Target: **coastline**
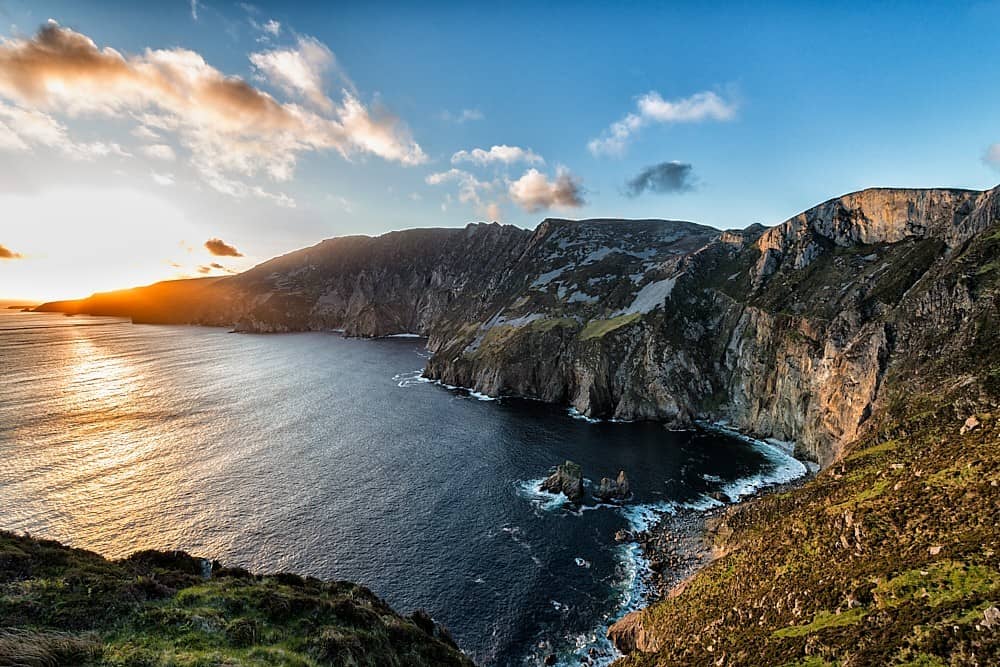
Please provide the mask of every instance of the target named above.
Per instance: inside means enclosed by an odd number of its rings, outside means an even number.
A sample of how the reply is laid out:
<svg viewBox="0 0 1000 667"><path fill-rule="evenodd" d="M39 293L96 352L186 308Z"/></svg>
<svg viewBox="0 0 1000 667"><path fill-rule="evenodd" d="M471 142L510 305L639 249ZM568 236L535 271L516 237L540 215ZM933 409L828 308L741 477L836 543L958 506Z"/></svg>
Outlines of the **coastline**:
<svg viewBox="0 0 1000 667"><path fill-rule="evenodd" d="M681 430L715 432L742 441L761 454L771 470L723 482L721 489L689 502L663 501L655 503L617 504L599 504L591 509L610 506L621 512L630 526L628 534L616 539L621 561L628 574L622 584L620 604L612 614L601 619L595 628L577 637L575 650L556 658L555 666L587 665L591 667L606 667L634 650L634 640L619 629L630 625L628 619L658 601L678 593L689 579L724 553L715 547L713 538L727 516L740 505L766 495L798 487L816 475L820 466L814 462L796 458L794 442L756 438L731 427L727 422L697 419L690 428ZM394 376L400 388L415 383L433 384L448 390L461 392L479 401L495 401L506 397L485 395L471 388L452 385L425 376L422 370ZM539 479L522 482L519 492L530 500L541 501L540 508L548 511L564 508L565 498L539 490ZM591 424L630 423L626 420L593 418L583 414L571 405L564 410L568 417Z"/></svg>
<svg viewBox="0 0 1000 667"><path fill-rule="evenodd" d="M689 503L678 505L668 511L660 511L659 516L647 517L645 528L632 534L640 567L638 576L644 579L642 599L640 603L612 622L607 629L607 638L622 658L637 650L639 626L633 620L646 608L660 600L677 595L694 575L725 553L716 546L714 537L725 527L725 519L740 506L770 494L783 492L803 485L815 476L819 467L811 462L799 460L792 455L793 447L758 439L733 429L724 423L697 421L696 428L723 433L746 442L763 453L780 453L786 460L791 459L801 466L802 474L793 475L794 466L780 466L773 477L757 475L730 482L724 488L735 493L722 501L705 496L705 503Z"/></svg>
<svg viewBox="0 0 1000 667"><path fill-rule="evenodd" d="M622 582L620 603L614 613L599 620L598 626L576 638L576 648L558 656L555 666L587 665L593 667L606 667L628 654L633 647L625 634L614 629L629 625L628 619L656 602L679 592L692 576L723 554L713 545L713 537L728 515L738 506L769 494L800 486L816 475L814 467L794 457L792 444L758 439L730 428L726 424L698 421L691 430L715 431L743 441L761 453L771 466L771 470L724 482L721 494L714 492L689 502L665 501L654 503L616 504L602 503L585 509L615 508L624 516L631 529L616 537L618 553L627 575ZM548 511L564 508L568 501L558 494L551 494L539 489L541 479L523 481L518 492ZM606 421L577 415L570 407L567 415L593 424ZM448 387L439 382L428 381L450 389L469 389Z"/></svg>

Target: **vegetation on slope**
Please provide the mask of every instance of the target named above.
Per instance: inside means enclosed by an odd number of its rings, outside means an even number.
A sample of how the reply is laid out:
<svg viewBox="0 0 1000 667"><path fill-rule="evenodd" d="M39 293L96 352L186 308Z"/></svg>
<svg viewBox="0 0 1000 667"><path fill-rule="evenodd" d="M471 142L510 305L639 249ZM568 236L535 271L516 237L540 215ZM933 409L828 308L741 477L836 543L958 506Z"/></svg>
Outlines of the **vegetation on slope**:
<svg viewBox="0 0 1000 667"><path fill-rule="evenodd" d="M141 551L122 561L109 561L91 552L68 548L58 543L0 532L0 665L104 665L127 666L271 665L404 666L473 664L454 647L449 635L421 611L404 619L364 587L345 582L324 582L291 574L255 576L242 569L222 567L180 552Z"/></svg>
<svg viewBox="0 0 1000 667"><path fill-rule="evenodd" d="M980 428L961 435L964 419L939 398L927 396L894 406L904 415L888 415L882 428L856 444L849 455L802 488L735 508L715 531L716 546L724 555L696 576L677 595L646 610L641 617L647 651L619 661L620 667L667 665L1000 665L1000 535L1000 425L992 414L979 414Z"/></svg>

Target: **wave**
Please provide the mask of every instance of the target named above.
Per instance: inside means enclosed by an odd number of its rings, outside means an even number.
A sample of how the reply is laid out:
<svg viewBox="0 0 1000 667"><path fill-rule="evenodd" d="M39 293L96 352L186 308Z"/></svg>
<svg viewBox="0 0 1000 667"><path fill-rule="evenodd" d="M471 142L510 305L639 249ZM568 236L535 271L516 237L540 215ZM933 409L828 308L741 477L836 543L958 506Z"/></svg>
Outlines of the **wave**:
<svg viewBox="0 0 1000 667"><path fill-rule="evenodd" d="M616 546L623 575L616 587L619 591L619 604L615 610L590 631L566 638L572 642L573 648L559 657L556 664L563 667L578 666L585 655L595 667L605 667L622 656L606 636L608 627L622 617L645 606L649 597L652 572L650 564L637 541L633 540ZM765 458L764 470L724 483L720 490L735 502L775 485L791 482L806 475L810 469L791 455L793 443L759 440L733 430L722 424L698 423L703 428L745 441ZM663 501L621 505L611 504L583 505L569 514L580 515L583 511L607 507L621 512L634 536L652 529L666 517L683 510L703 512L726 504L707 495L688 501ZM539 509L547 511L566 508L568 501L562 494L552 494L539 489L544 478L522 481L517 485L519 494L530 501ZM722 478L706 473L706 481L722 483ZM571 416L597 422L576 412L571 408ZM591 656L592 648L597 655Z"/></svg>
<svg viewBox="0 0 1000 667"><path fill-rule="evenodd" d="M497 401L501 397L490 396L470 388L447 384L439 380L434 380L423 376L423 369L420 370L397 374L392 377L393 381L396 381L398 386L403 388L420 384L433 384L452 391L462 392L466 395L477 400L484 401Z"/></svg>
<svg viewBox="0 0 1000 667"><path fill-rule="evenodd" d="M748 444L765 458L765 470L757 474L748 476L729 482L722 487L721 491L735 501L755 494L769 487L794 481L808 474L810 470L803 462L791 455L795 444L777 440L765 440L757 439L730 428L724 423L697 422L705 430L718 432L740 440Z"/></svg>

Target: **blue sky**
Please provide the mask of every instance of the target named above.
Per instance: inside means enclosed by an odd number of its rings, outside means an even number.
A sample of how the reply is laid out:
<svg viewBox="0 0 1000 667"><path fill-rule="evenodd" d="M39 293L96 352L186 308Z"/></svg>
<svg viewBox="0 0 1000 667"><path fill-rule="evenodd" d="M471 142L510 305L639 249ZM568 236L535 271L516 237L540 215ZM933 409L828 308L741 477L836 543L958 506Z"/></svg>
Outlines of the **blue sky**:
<svg viewBox="0 0 1000 667"><path fill-rule="evenodd" d="M197 128L199 108L171 106L187 130L155 129L156 139L136 135L139 116L158 110L156 102L112 99L114 109L74 109L72 95L33 97L22 80L0 88L7 111L10 150L0 152L0 193L14 210L79 209L105 201L109 217L120 197L122 211L163 208L146 225L175 229L188 255L162 256L171 236L157 229L157 253L129 261L159 262L155 271L108 269L98 288L123 280L197 274L214 262L234 271L271 256L336 235L425 226L454 226L490 218L531 228L545 217L660 217L692 220L723 228L776 223L827 198L869 186L989 188L1000 182L1000 3L770 3L764 8L740 4L660 3L512 3L504 6L437 3L292 3L199 1L195 12L188 0L157 3L0 1L0 28L6 50L24 47L48 19L136 63L148 49L196 52L219 76L238 77L279 102L313 110L319 119L342 122L345 89L371 122L343 146L295 148L280 168L257 154L238 164L216 162ZM43 269L24 267L47 253L32 246L32 232L9 218L0 224L0 244L23 257L0 263L0 293L6 271L25 292ZM61 124L75 152L17 129L17 109L41 113ZM296 86L274 53L306 53L312 44L319 91ZM126 245L141 245L145 237L128 221L89 220L97 244L103 234L138 235ZM244 255L216 262L198 254L206 238L223 237ZM455 153L496 146L522 148L485 164L453 158ZM633 113L628 137L609 152L592 144ZM626 183L657 164L653 175L637 195ZM173 159L148 155L150 142L170 147ZM94 157L95 144L120 148Z"/></svg>

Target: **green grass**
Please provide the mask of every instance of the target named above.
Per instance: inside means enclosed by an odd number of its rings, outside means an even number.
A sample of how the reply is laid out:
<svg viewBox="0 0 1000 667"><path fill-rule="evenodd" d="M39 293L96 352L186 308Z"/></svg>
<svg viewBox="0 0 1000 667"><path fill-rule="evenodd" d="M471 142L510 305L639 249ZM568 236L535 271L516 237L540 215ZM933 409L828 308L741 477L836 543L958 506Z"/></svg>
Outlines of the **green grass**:
<svg viewBox="0 0 1000 667"><path fill-rule="evenodd" d="M181 552L142 552L122 561L108 561L95 554L8 533L0 533L0 658L0 664L37 664L112 665L117 667L238 665L369 666L472 665L455 647L448 634L422 613L401 617L364 587L346 582L326 582L290 574L255 576L241 569L225 569L216 562L211 579L202 578L202 561ZM30 655L33 662L17 662Z"/></svg>
<svg viewBox="0 0 1000 667"><path fill-rule="evenodd" d="M935 607L985 596L1000 597L1000 572L991 567L947 560L930 564L924 569L907 570L880 584L874 590L874 594L880 606L893 607L915 602Z"/></svg>
<svg viewBox="0 0 1000 667"><path fill-rule="evenodd" d="M811 623L804 625L794 625L775 631L773 635L780 638L795 637L802 637L829 628L834 628L857 624L866 616L866 610L858 607L839 614L827 611L818 612Z"/></svg>
<svg viewBox="0 0 1000 667"><path fill-rule="evenodd" d="M602 337L615 330L626 326L640 319L641 313L632 313L613 318L602 320L591 320L579 334L580 340L589 340Z"/></svg>

